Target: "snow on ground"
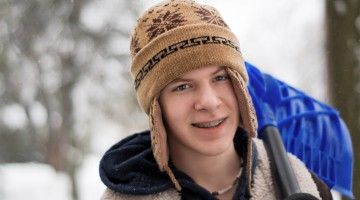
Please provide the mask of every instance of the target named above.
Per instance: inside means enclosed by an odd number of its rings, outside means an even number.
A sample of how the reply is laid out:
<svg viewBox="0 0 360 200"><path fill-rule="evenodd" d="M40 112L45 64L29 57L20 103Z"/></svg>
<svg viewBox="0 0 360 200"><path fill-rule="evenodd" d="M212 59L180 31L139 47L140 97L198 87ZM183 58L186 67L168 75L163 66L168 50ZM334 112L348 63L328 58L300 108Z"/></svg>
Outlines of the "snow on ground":
<svg viewBox="0 0 360 200"><path fill-rule="evenodd" d="M101 196L105 189L105 187L102 183L99 176L99 168L98 168L100 160L100 157L93 155L87 155L84 160L83 164L79 169L77 177L78 183L79 184L78 188L79 192L79 200L96 200L100 199Z"/></svg>
<svg viewBox="0 0 360 200"><path fill-rule="evenodd" d="M58 200L71 200L70 191L70 181L67 175L61 173L57 173L52 167L44 164L32 163L24 163L20 164L16 163L14 164L6 164L0 165L0 199L5 200L43 200L47 199Z"/></svg>
<svg viewBox="0 0 360 200"><path fill-rule="evenodd" d="M70 179L66 174L58 173L49 165L36 163L14 163L10 164L6 164L0 165L0 200L45 200L49 199L54 200L71 200ZM83 165L78 170L77 176L79 196L79 200L98 200L105 189L105 187L102 183L98 174L98 168L100 157L93 155L87 155L84 160Z"/></svg>

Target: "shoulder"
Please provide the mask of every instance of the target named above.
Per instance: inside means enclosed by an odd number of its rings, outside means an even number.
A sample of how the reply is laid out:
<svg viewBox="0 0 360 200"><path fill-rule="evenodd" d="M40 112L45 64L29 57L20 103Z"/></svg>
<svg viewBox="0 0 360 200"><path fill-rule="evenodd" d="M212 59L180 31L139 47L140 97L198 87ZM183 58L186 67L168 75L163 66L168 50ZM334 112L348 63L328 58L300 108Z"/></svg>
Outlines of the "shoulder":
<svg viewBox="0 0 360 200"><path fill-rule="evenodd" d="M157 194L139 195L133 195L123 194L119 193L107 188L103 194L101 198L101 200L180 200L181 198L177 191L173 189L170 189L163 192L155 193Z"/></svg>
<svg viewBox="0 0 360 200"><path fill-rule="evenodd" d="M269 197L265 199L276 199L276 197L279 193L272 168L270 159L268 155L264 144L262 140L256 138L253 139L258 155L257 157L255 174L253 176L253 182L252 195L259 196L254 199L263 199L269 195L273 195L273 197ZM320 199L319 192L310 172L303 163L303 162L293 155L288 152L288 157L297 179L298 180L301 191L305 193L309 193L316 197Z"/></svg>
<svg viewBox="0 0 360 200"><path fill-rule="evenodd" d="M271 171L270 166L270 160L267 154L263 141L259 139L255 138L253 140L257 153L257 157L255 171L252 177L253 177L251 191L250 191L252 199L267 199L271 200L273 199L277 199L279 192L273 180L274 180L274 175Z"/></svg>

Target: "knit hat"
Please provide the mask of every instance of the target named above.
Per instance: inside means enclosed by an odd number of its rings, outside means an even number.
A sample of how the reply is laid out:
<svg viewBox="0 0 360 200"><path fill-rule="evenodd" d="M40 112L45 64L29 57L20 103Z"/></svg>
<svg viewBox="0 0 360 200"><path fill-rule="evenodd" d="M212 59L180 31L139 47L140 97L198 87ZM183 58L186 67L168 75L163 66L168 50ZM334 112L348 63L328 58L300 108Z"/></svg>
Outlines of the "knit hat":
<svg viewBox="0 0 360 200"><path fill-rule="evenodd" d="M130 49L132 58L131 68L131 72L135 80L134 82L138 101L142 109L149 115L151 131L152 149L157 163L161 171L166 171L175 185L176 189L180 190L180 186L173 174L168 165L169 155L167 143L167 137L162 118L161 109L158 100L159 94L164 87L175 79L186 73L199 68L207 66L224 66L231 79L233 86L239 105L240 119L239 126L246 130L249 136L248 149L248 156L251 157L252 147L251 137L256 135L257 124L256 117L252 102L246 86L247 85L248 77L244 64L244 60L240 51L238 39L231 31L218 12L213 7L199 4L191 0L168 0L152 7L139 18L132 34L131 45ZM250 169L252 159L248 159L247 167Z"/></svg>

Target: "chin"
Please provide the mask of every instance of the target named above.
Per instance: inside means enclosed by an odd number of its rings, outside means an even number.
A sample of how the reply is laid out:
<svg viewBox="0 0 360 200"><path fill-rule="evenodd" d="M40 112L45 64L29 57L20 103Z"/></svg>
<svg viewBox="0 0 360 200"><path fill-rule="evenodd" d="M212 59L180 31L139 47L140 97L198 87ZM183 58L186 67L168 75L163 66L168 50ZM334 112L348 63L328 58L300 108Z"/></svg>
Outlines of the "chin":
<svg viewBox="0 0 360 200"><path fill-rule="evenodd" d="M205 155L210 156L216 156L221 155L221 154L226 152L233 147L233 141L231 138L231 141L219 141L218 143L216 142L212 142L212 144L207 143L202 145L201 149L198 149L198 153L199 152Z"/></svg>

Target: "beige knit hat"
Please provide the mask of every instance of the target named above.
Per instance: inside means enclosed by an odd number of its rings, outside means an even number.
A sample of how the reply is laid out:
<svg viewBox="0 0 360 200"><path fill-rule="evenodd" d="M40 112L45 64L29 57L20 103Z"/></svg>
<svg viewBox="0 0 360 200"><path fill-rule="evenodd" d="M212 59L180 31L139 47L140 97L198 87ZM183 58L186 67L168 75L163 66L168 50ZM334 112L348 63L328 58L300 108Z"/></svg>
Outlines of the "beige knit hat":
<svg viewBox="0 0 360 200"><path fill-rule="evenodd" d="M164 87L175 79L186 73L195 69L210 65L225 66L232 82L239 106L240 118L239 126L246 130L250 137L256 136L257 123L254 109L246 86L248 78L241 52L240 52L238 39L231 31L220 15L213 7L199 4L191 0L169 0L152 7L139 18L132 34L131 47L130 47L132 58L131 72L135 80L135 87L138 101L141 107L149 116L150 120L152 147L155 158L161 171L166 171L175 185L176 189L181 190L180 186L170 169L168 165L169 156L166 131L163 124L161 111L158 99L160 92ZM252 149L252 139L249 140L247 149ZM247 167L250 169L252 159L248 159ZM248 158L251 158L251 150L248 152Z"/></svg>

